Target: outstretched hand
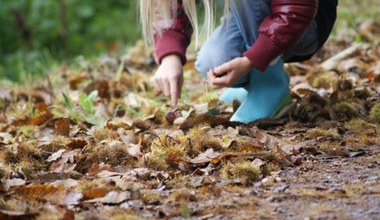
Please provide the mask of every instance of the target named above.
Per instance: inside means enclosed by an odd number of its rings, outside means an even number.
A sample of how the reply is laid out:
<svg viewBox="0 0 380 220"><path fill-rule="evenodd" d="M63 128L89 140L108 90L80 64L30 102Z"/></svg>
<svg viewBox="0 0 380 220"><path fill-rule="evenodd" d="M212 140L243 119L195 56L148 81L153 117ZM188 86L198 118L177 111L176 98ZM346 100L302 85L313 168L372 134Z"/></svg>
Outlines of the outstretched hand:
<svg viewBox="0 0 380 220"><path fill-rule="evenodd" d="M180 59L177 55L168 55L163 58L159 67L156 72L154 76L155 84L156 89L163 92L165 96L171 96L171 106L176 107L181 94L181 90L183 83L183 68L182 63Z"/></svg>
<svg viewBox="0 0 380 220"><path fill-rule="evenodd" d="M233 85L238 80L247 74L253 67L251 62L248 58L244 57L237 57L209 71L207 74L209 84L214 88L218 88L229 87Z"/></svg>

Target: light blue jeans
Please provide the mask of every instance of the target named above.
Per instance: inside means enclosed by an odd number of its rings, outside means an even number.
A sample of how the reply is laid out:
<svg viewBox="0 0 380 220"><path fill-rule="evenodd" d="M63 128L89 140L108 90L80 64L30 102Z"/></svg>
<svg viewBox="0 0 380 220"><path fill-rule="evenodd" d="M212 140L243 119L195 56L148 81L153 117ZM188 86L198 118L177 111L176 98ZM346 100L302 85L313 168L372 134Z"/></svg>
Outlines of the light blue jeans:
<svg viewBox="0 0 380 220"><path fill-rule="evenodd" d="M231 3L229 18L222 18L221 24L210 36L203 45L198 53L197 59L195 65L198 71L207 78L207 72L212 69L220 65L237 57L241 57L244 52L255 42L258 36L258 30L260 25L265 18L271 14L271 0L232 0ZM280 57L284 60L294 55L306 55L315 51L318 45L316 21L314 21L308 28L292 49L291 49ZM242 86L248 82L248 75L237 81L234 87Z"/></svg>

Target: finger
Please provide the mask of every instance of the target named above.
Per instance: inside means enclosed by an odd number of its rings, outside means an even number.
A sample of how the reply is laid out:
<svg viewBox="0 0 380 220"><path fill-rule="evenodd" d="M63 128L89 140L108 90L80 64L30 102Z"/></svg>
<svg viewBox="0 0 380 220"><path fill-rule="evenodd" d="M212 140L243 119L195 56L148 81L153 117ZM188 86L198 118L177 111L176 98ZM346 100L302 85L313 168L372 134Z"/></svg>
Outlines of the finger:
<svg viewBox="0 0 380 220"><path fill-rule="evenodd" d="M163 89L163 93L164 91L165 96L170 96L170 82L168 81L163 81L162 83Z"/></svg>
<svg viewBox="0 0 380 220"><path fill-rule="evenodd" d="M214 73L211 71L209 71L207 75L208 75L208 81L210 85L214 88L220 88L220 86L216 83L217 77L215 77Z"/></svg>
<svg viewBox="0 0 380 220"><path fill-rule="evenodd" d="M155 83L154 84L155 89L158 91L162 92L163 90L161 85L160 80L159 81L156 77L154 80Z"/></svg>
<svg viewBox="0 0 380 220"><path fill-rule="evenodd" d="M178 86L178 81L176 80L172 80L170 83L170 87L171 99L172 107L176 107L177 105L177 101L179 97L180 92L180 88Z"/></svg>
<svg viewBox="0 0 380 220"><path fill-rule="evenodd" d="M213 84L215 88L219 88L226 87L231 85L231 75L230 73L226 73L226 74L220 77L215 77L214 82L213 80Z"/></svg>
<svg viewBox="0 0 380 220"><path fill-rule="evenodd" d="M179 96L177 97L181 98L181 93L184 80L184 79L182 76L178 82L179 94Z"/></svg>
<svg viewBox="0 0 380 220"><path fill-rule="evenodd" d="M230 64L226 63L224 64L223 64L213 69L213 72L215 76L219 77L224 75L228 72L230 71Z"/></svg>
<svg viewBox="0 0 380 220"><path fill-rule="evenodd" d="M209 70L207 73L207 81L211 84L212 84L215 78L215 76L212 70Z"/></svg>

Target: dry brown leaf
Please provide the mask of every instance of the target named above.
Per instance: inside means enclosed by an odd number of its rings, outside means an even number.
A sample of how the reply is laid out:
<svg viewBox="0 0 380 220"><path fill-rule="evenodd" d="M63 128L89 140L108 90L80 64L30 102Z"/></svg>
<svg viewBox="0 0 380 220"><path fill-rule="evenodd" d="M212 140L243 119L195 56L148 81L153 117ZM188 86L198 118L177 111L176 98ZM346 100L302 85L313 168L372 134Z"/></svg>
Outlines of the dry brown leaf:
<svg viewBox="0 0 380 220"><path fill-rule="evenodd" d="M50 185L33 185L31 186L21 187L15 189L15 194L26 199L31 200L38 200L42 201L45 200L52 203L57 204L64 204L64 202L65 198L68 193L68 190L63 187L58 187Z"/></svg>
<svg viewBox="0 0 380 220"><path fill-rule="evenodd" d="M67 195L64 199L63 203L68 207L74 206L79 204L80 200L84 197L83 196L81 192L72 191L67 194Z"/></svg>
<svg viewBox="0 0 380 220"><path fill-rule="evenodd" d="M38 214L33 214L27 213L23 211L19 211L1 210L0 208L0 219L9 220L25 220L34 219L37 215Z"/></svg>
<svg viewBox="0 0 380 220"><path fill-rule="evenodd" d="M40 115L35 117L28 120L27 121L27 125L30 125L39 126L47 122L48 121L53 118L53 114L49 112L46 112Z"/></svg>
<svg viewBox="0 0 380 220"><path fill-rule="evenodd" d="M214 152L214 151L211 147L204 152L200 154L196 157L188 161L194 164L202 164L207 163L214 159L221 157L221 153L219 152Z"/></svg>
<svg viewBox="0 0 380 220"><path fill-rule="evenodd" d="M103 171L114 171L114 169L111 165L102 163L100 164L98 164L94 163L88 171L87 175L93 176L98 174L99 173Z"/></svg>
<svg viewBox="0 0 380 220"><path fill-rule="evenodd" d="M141 144L132 144L132 143L128 145L128 147L127 151L129 155L134 157L138 157L142 156L141 148Z"/></svg>
<svg viewBox="0 0 380 220"><path fill-rule="evenodd" d="M84 202L89 203L100 203L115 204L119 204L129 199L130 199L131 195L129 191L124 191L120 192L114 191L110 191L112 192L108 192L104 197L87 200Z"/></svg>
<svg viewBox="0 0 380 220"><path fill-rule="evenodd" d="M51 183L50 184L50 185L58 187L60 186L69 189L67 188L72 188L77 186L78 184L78 180L70 179L72 178L66 178L68 179L58 180Z"/></svg>
<svg viewBox="0 0 380 220"><path fill-rule="evenodd" d="M40 112L44 112L47 111L49 106L45 103L43 102L35 104L35 108Z"/></svg>
<svg viewBox="0 0 380 220"><path fill-rule="evenodd" d="M60 220L75 220L75 215L74 211L70 210L66 210L66 211L62 219Z"/></svg>
<svg viewBox="0 0 380 220"><path fill-rule="evenodd" d="M73 139L75 140L71 140L71 141L67 146L68 148L73 149L81 149L87 145L87 141L82 139Z"/></svg>
<svg viewBox="0 0 380 220"><path fill-rule="evenodd" d="M47 162L50 162L58 160L63 154L66 150L65 149L61 149L51 155L47 158Z"/></svg>
<svg viewBox="0 0 380 220"><path fill-rule="evenodd" d="M0 88L0 99L5 99L3 100L11 101L12 99L12 94L11 96L12 90L3 88Z"/></svg>
<svg viewBox="0 0 380 220"><path fill-rule="evenodd" d="M66 152L61 155L61 160L58 161L53 163L50 167L50 170L54 172L63 172L68 173L74 170L76 166L77 165L73 162L75 161L74 159L80 151L80 149L76 149L71 151Z"/></svg>
<svg viewBox="0 0 380 220"><path fill-rule="evenodd" d="M83 196L84 200L89 200L97 198L103 197L107 194L109 190L105 188L97 187L98 188L93 188L83 191Z"/></svg>
<svg viewBox="0 0 380 220"><path fill-rule="evenodd" d="M69 137L70 135L70 119L68 118L59 118L61 119L57 119L54 125L55 129L55 133L58 135L63 135L61 136Z"/></svg>
<svg viewBox="0 0 380 220"><path fill-rule="evenodd" d="M97 83L97 88L99 97L105 99L110 99L110 90L109 85L107 80L99 80Z"/></svg>
<svg viewBox="0 0 380 220"><path fill-rule="evenodd" d="M76 75L78 76L73 76L68 79L68 82L71 90L77 90L78 88L78 84L79 84L88 78L86 77L88 76L82 75Z"/></svg>
<svg viewBox="0 0 380 220"><path fill-rule="evenodd" d="M275 152L280 153L281 156L292 155L295 151L294 146L287 142L274 136L268 134L257 129L255 129L255 132L257 140L264 145L267 149L272 151Z"/></svg>
<svg viewBox="0 0 380 220"><path fill-rule="evenodd" d="M303 82L296 85L291 88L291 91L296 94L300 97L302 97L313 94L318 91L307 82Z"/></svg>
<svg viewBox="0 0 380 220"><path fill-rule="evenodd" d="M2 184L4 189L7 191L11 188L15 186L24 186L26 183L27 182L23 179L18 178L15 178L11 179L7 179L3 180L3 183Z"/></svg>

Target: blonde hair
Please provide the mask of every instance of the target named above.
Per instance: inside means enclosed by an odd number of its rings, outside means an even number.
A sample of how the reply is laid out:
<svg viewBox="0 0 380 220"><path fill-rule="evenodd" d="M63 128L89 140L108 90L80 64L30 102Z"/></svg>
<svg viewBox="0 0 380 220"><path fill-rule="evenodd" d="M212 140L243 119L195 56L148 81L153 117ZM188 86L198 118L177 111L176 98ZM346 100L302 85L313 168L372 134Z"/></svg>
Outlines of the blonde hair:
<svg viewBox="0 0 380 220"><path fill-rule="evenodd" d="M171 19L177 16L178 0L140 0L140 18L142 26L143 37L146 43L150 43L153 41L153 37L154 33L162 34L162 30L171 26ZM202 28L202 31L199 31L198 25L197 6L197 0L182 0L182 5L183 9L189 20L193 28L195 35L195 45L198 45L200 33L204 34L207 36L209 36L214 26L215 15L214 11L214 0L202 0L203 5L205 12L205 16ZM224 7L224 13L226 16L229 9L229 0L226 0ZM153 25L157 22L158 25Z"/></svg>

